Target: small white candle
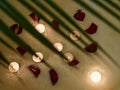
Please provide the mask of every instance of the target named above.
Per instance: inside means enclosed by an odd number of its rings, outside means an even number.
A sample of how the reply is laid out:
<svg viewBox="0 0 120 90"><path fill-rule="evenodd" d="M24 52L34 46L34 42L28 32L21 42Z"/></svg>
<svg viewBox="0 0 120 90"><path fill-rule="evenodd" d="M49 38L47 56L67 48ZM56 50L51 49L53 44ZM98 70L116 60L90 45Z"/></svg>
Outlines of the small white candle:
<svg viewBox="0 0 120 90"><path fill-rule="evenodd" d="M46 29L45 25L43 24L37 24L35 27L38 32L40 33L44 33Z"/></svg>
<svg viewBox="0 0 120 90"><path fill-rule="evenodd" d="M70 33L70 38L73 40L78 40L78 37L80 37L80 33L77 31L73 31L73 33Z"/></svg>
<svg viewBox="0 0 120 90"><path fill-rule="evenodd" d="M11 62L9 65L9 71L12 72L17 72L19 69L19 64L16 62Z"/></svg>
<svg viewBox="0 0 120 90"><path fill-rule="evenodd" d="M32 60L35 62L41 62L43 58L43 54L41 52L37 52L34 54L37 54L32 56ZM36 57L36 55L37 55L37 56Z"/></svg>
<svg viewBox="0 0 120 90"><path fill-rule="evenodd" d="M54 43L54 46L59 52L63 50L63 45L60 43Z"/></svg>
<svg viewBox="0 0 120 90"><path fill-rule="evenodd" d="M64 56L66 57L69 62L71 62L73 59L74 58L72 54L68 52L69 53L65 53Z"/></svg>
<svg viewBox="0 0 120 90"><path fill-rule="evenodd" d="M91 81L95 83L96 83L100 82L102 78L102 74L101 73L97 71L93 71L92 73L91 71L90 77Z"/></svg>

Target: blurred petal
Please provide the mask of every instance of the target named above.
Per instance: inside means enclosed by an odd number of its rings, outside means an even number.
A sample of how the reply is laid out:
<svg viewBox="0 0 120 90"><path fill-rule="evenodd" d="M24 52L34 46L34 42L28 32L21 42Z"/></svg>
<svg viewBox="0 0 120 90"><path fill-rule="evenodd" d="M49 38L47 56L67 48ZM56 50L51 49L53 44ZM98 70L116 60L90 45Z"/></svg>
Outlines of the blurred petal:
<svg viewBox="0 0 120 90"><path fill-rule="evenodd" d="M15 33L15 30L18 26L18 24L12 24L14 25L10 26L11 30Z"/></svg>
<svg viewBox="0 0 120 90"><path fill-rule="evenodd" d="M26 50L19 46L16 48L19 53L23 56L26 52Z"/></svg>
<svg viewBox="0 0 120 90"><path fill-rule="evenodd" d="M80 10L79 10L74 14L74 18L79 21L83 21L85 17L85 13Z"/></svg>
<svg viewBox="0 0 120 90"><path fill-rule="evenodd" d="M75 65L79 64L79 62L75 57L70 63L69 61L69 65L72 66L77 66Z"/></svg>
<svg viewBox="0 0 120 90"><path fill-rule="evenodd" d="M93 53L91 52L96 52L97 50L97 43L95 43L97 42L93 43L85 47L85 50L88 52Z"/></svg>
<svg viewBox="0 0 120 90"><path fill-rule="evenodd" d="M54 69L51 69L49 72L51 81L53 86L54 85L57 83L58 79L58 75Z"/></svg>
<svg viewBox="0 0 120 90"><path fill-rule="evenodd" d="M56 28L59 28L59 23L55 20L53 20L52 23Z"/></svg>
<svg viewBox="0 0 120 90"><path fill-rule="evenodd" d="M37 21L39 23L40 18L34 13L31 13L29 16L34 20L32 21Z"/></svg>
<svg viewBox="0 0 120 90"><path fill-rule="evenodd" d="M36 18L35 20L35 15L36 14L32 13L29 15L35 22Z"/></svg>
<svg viewBox="0 0 120 90"><path fill-rule="evenodd" d="M96 24L92 23L88 29L86 30L85 31L90 34L92 34L96 33L97 29L98 26Z"/></svg>
<svg viewBox="0 0 120 90"><path fill-rule="evenodd" d="M17 34L21 34L22 32L23 27L19 25Z"/></svg>
<svg viewBox="0 0 120 90"><path fill-rule="evenodd" d="M30 65L29 68L29 70L33 73L36 78L38 77L41 71L40 70L37 66L33 65Z"/></svg>
<svg viewBox="0 0 120 90"><path fill-rule="evenodd" d="M23 33L22 32L22 26L21 26L17 24L14 24L11 26L10 27L14 33L19 34Z"/></svg>

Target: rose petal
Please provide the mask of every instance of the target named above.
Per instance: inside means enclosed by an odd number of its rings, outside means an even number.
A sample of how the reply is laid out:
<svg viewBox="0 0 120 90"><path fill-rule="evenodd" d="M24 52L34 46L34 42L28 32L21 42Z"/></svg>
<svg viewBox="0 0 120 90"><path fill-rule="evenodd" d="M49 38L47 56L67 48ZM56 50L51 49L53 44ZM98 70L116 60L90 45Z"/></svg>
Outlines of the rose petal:
<svg viewBox="0 0 120 90"><path fill-rule="evenodd" d="M56 84L58 80L58 76L57 72L53 69L52 68L49 72L50 78L53 86L54 85Z"/></svg>
<svg viewBox="0 0 120 90"><path fill-rule="evenodd" d="M59 28L59 23L55 20L53 20L52 23L56 28Z"/></svg>
<svg viewBox="0 0 120 90"><path fill-rule="evenodd" d="M14 24L11 26L10 27L14 33L19 34L23 33L22 32L22 26L21 26L17 24Z"/></svg>
<svg viewBox="0 0 120 90"><path fill-rule="evenodd" d="M80 10L79 10L74 14L74 18L79 21L83 21L85 17L85 13Z"/></svg>
<svg viewBox="0 0 120 90"><path fill-rule="evenodd" d="M18 26L18 24L14 24L11 26L10 27L15 34L15 30Z"/></svg>
<svg viewBox="0 0 120 90"><path fill-rule="evenodd" d="M36 14L32 13L29 15L35 22L36 18L35 20L35 15Z"/></svg>
<svg viewBox="0 0 120 90"><path fill-rule="evenodd" d="M19 25L18 27L18 31L17 34L21 34L22 32L23 27Z"/></svg>
<svg viewBox="0 0 120 90"><path fill-rule="evenodd" d="M92 34L96 33L98 26L96 24L92 23L89 27L89 28L85 30L87 33Z"/></svg>
<svg viewBox="0 0 120 90"><path fill-rule="evenodd" d="M75 65L79 64L79 62L75 57L70 63L69 61L69 65L72 66L77 66Z"/></svg>
<svg viewBox="0 0 120 90"><path fill-rule="evenodd" d="M26 50L19 46L16 48L19 53L23 56L26 52Z"/></svg>
<svg viewBox="0 0 120 90"><path fill-rule="evenodd" d="M29 15L33 20L34 21L35 21L39 22L40 18L34 13L33 12Z"/></svg>
<svg viewBox="0 0 120 90"><path fill-rule="evenodd" d="M29 70L33 73L36 78L38 77L41 71L40 70L37 66L33 65L30 65L29 68Z"/></svg>
<svg viewBox="0 0 120 90"><path fill-rule="evenodd" d="M85 50L88 52L93 53L91 52L96 52L97 50L97 43L95 43L97 42L93 43L85 47Z"/></svg>

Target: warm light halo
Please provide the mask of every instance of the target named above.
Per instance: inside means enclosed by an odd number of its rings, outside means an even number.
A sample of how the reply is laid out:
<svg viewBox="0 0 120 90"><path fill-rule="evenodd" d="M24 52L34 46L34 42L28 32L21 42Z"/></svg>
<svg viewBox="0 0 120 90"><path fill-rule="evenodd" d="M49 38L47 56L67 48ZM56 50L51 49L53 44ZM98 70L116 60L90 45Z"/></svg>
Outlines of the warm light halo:
<svg viewBox="0 0 120 90"><path fill-rule="evenodd" d="M90 77L91 81L95 83L97 83L101 81L102 77L102 76L101 72L97 71L93 71L92 73L91 71Z"/></svg>

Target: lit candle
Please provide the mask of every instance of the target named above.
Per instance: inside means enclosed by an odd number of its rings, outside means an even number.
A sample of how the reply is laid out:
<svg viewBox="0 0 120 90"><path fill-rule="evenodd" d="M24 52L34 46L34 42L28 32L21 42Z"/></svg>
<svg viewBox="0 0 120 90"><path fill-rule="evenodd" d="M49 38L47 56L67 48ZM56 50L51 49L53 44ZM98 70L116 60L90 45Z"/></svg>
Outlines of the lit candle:
<svg viewBox="0 0 120 90"><path fill-rule="evenodd" d="M92 72L91 71L90 77L91 81L95 83L96 83L100 82L102 78L102 74L100 72L96 71Z"/></svg>
<svg viewBox="0 0 120 90"><path fill-rule="evenodd" d="M11 62L9 65L9 71L12 72L17 72L19 69L19 64L16 62Z"/></svg>
<svg viewBox="0 0 120 90"><path fill-rule="evenodd" d="M72 31L74 32L70 33L70 37L72 40L76 40L80 37L80 33L77 31Z"/></svg>
<svg viewBox="0 0 120 90"><path fill-rule="evenodd" d="M43 24L37 24L35 27L38 32L40 33L44 33L46 29L45 25Z"/></svg>
<svg viewBox="0 0 120 90"><path fill-rule="evenodd" d="M68 52L69 53L65 53L64 56L66 57L69 62L71 62L73 59L74 58L72 54Z"/></svg>
<svg viewBox="0 0 120 90"><path fill-rule="evenodd" d="M34 62L41 62L43 58L43 54L41 52L36 52L35 54L37 54L32 56L32 58ZM36 56L37 55L37 56Z"/></svg>
<svg viewBox="0 0 120 90"><path fill-rule="evenodd" d="M60 43L54 43L54 46L59 52L62 51L63 47L64 46Z"/></svg>

